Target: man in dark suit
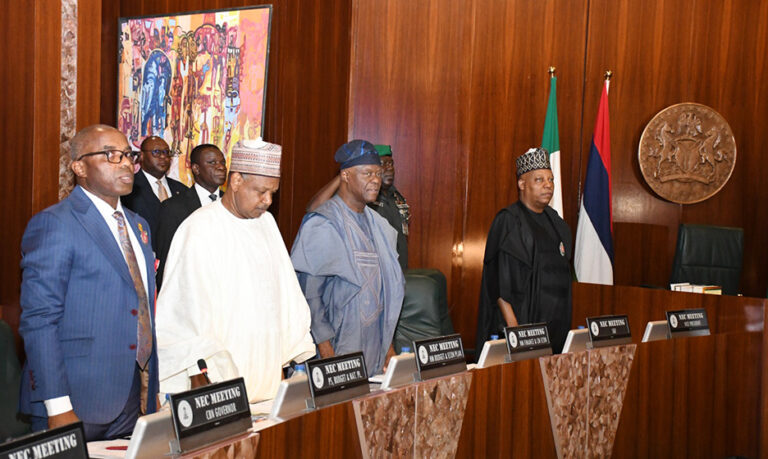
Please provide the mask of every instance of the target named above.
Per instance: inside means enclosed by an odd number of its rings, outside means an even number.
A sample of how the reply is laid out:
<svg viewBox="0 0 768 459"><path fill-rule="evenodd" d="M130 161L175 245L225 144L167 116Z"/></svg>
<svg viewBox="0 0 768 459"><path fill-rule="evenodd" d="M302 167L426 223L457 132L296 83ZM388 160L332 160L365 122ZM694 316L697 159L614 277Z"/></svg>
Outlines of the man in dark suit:
<svg viewBox="0 0 768 459"><path fill-rule="evenodd" d="M121 198L122 204L145 218L148 222L152 233L156 232L157 228L161 202L184 191L188 188L180 182L166 176L170 166L170 160L173 154L168 145L162 138L155 136L149 136L141 143L141 170L135 174L133 189L129 194ZM152 249L157 250L154 239Z"/></svg>
<svg viewBox="0 0 768 459"><path fill-rule="evenodd" d="M216 201L222 194L220 187L226 180L227 173L226 160L219 148L211 144L203 144L194 148L190 154L191 168L196 184L162 203L158 221L157 231L153 232L153 239L156 250L156 257L159 262L156 277L158 291L161 287L165 261L170 248L173 237L180 224L191 214L200 207Z"/></svg>
<svg viewBox="0 0 768 459"><path fill-rule="evenodd" d="M156 341L153 322L155 287L153 272L154 258L151 250L147 221L123 207L118 199L132 190L135 155L123 134L110 126L96 125L81 130L71 141L71 165L77 184L69 197L35 215L28 224L22 240L21 322L19 330L24 340L27 359L23 371L20 398L20 412L30 415L34 431L83 420L87 440L118 437L131 432L141 411L154 412L158 383Z"/></svg>

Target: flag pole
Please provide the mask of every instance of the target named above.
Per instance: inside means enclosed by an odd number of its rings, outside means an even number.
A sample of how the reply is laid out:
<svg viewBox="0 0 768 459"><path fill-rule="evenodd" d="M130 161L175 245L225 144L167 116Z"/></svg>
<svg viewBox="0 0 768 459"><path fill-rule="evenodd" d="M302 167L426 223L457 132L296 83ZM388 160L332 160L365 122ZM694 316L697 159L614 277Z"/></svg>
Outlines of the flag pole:
<svg viewBox="0 0 768 459"><path fill-rule="evenodd" d="M562 196L562 184L561 179L562 175L561 154L559 140L559 133L557 115L557 107L555 67L550 65L548 69L549 77L549 89L550 87L541 146L548 151L551 170L555 181L552 197L549 204L558 214L562 218L564 214Z"/></svg>
<svg viewBox="0 0 768 459"><path fill-rule="evenodd" d="M609 125L608 92L612 71L608 69L604 74L604 86L602 90L588 159L586 176L583 182L574 253L574 266L578 281L611 285L614 281L614 252L611 184L611 167Z"/></svg>

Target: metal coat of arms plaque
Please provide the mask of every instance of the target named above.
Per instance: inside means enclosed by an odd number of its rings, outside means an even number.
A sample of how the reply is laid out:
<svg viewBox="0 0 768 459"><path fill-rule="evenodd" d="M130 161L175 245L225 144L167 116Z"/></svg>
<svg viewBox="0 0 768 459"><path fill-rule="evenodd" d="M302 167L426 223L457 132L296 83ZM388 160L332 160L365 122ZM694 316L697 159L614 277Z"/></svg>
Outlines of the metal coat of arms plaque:
<svg viewBox="0 0 768 459"><path fill-rule="evenodd" d="M737 153L733 134L726 120L712 108L696 103L680 103L666 108L655 115L645 128L641 137L638 152L638 160L641 172L648 185L661 197L670 201L683 204L691 204L705 200L717 193L729 179L734 169Z"/></svg>

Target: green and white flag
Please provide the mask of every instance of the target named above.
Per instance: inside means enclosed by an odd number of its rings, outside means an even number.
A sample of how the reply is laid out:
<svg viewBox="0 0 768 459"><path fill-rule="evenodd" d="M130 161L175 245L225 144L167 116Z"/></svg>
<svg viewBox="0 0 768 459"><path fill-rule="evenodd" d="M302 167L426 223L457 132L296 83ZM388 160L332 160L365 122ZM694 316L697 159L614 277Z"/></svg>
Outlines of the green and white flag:
<svg viewBox="0 0 768 459"><path fill-rule="evenodd" d="M557 113L556 90L556 77L552 76L550 82L550 91L541 147L550 152L550 162L555 184L553 195L549 205L558 212L561 218L564 218L562 194L561 169L558 123Z"/></svg>

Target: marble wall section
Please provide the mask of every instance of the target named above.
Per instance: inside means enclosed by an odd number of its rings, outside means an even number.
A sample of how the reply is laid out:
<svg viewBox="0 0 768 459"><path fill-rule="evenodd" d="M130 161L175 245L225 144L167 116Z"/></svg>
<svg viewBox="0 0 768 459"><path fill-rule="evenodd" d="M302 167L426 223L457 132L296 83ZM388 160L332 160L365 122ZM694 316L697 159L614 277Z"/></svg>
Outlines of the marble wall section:
<svg viewBox="0 0 768 459"><path fill-rule="evenodd" d="M361 449L365 457L371 458L380 457L408 457L412 455L414 443L414 428L416 413L416 386L412 385L401 389L385 392L359 400L354 401L355 416L357 420L361 443Z"/></svg>
<svg viewBox="0 0 768 459"><path fill-rule="evenodd" d="M636 348L635 344L595 349L583 352L540 358L540 364L557 453L559 458L600 457L611 457L614 442Z"/></svg>
<svg viewBox="0 0 768 459"><path fill-rule="evenodd" d="M59 199L62 199L68 195L73 185L73 177L68 167L69 141L76 133L77 93L77 64L78 0L61 0L61 80L60 103L60 136L61 140L60 151L59 184Z"/></svg>
<svg viewBox="0 0 768 459"><path fill-rule="evenodd" d="M588 357L587 352L564 354L540 359L540 362L552 429L555 439L556 450L560 458L578 457L582 455L586 442L586 409L588 397Z"/></svg>
<svg viewBox="0 0 768 459"><path fill-rule="evenodd" d="M354 400L353 404L363 456L367 458L416 457L450 458L455 457L472 379L472 372L464 372L418 383L389 391L377 392L363 398Z"/></svg>

